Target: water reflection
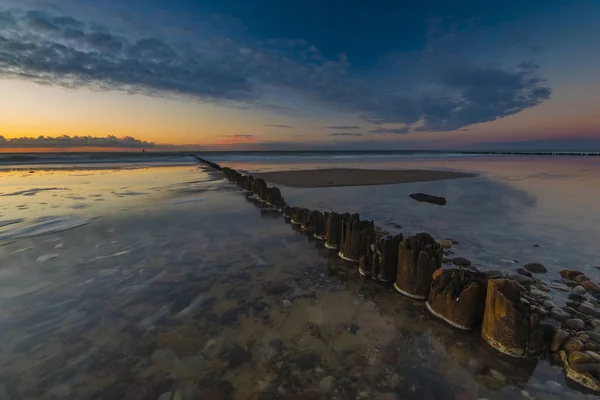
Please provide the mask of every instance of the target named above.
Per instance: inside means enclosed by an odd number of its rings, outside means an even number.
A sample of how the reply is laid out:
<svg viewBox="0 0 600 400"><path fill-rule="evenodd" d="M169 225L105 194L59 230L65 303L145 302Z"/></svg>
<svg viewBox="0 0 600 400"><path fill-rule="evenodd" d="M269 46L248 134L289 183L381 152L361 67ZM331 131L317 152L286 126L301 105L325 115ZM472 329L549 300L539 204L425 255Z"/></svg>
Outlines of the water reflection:
<svg viewBox="0 0 600 400"><path fill-rule="evenodd" d="M422 304L399 296L390 287L361 279L354 264L346 263L309 236L297 232L297 226L285 224L281 215L267 211L229 183L206 176L206 182L198 182L193 194L185 191L188 182L201 179L175 170L150 184L125 189L154 193L151 201L138 196L128 212L112 211L86 225L44 235L0 241L0 399L153 399L218 399L319 398L322 393L342 399L448 399L553 398L584 398L582 394L566 387L561 370L551 368L546 361L524 365L501 359L483 344L476 332L458 333L431 317ZM398 204L382 206L392 215Z"/></svg>

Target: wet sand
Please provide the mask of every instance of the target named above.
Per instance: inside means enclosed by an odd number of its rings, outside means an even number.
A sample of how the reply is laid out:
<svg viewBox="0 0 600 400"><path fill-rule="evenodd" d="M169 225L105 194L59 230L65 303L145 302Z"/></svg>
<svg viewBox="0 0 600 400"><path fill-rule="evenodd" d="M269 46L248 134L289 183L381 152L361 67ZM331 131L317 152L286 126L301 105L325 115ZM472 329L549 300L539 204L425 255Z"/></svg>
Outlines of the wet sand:
<svg viewBox="0 0 600 400"><path fill-rule="evenodd" d="M322 169L268 172L259 174L257 176L264 179L269 182L290 187L306 188L327 187L360 186L381 185L430 181L471 177L475 176L475 174L461 172L438 170L415 170L411 169L401 170L395 170L336 168L330 169Z"/></svg>

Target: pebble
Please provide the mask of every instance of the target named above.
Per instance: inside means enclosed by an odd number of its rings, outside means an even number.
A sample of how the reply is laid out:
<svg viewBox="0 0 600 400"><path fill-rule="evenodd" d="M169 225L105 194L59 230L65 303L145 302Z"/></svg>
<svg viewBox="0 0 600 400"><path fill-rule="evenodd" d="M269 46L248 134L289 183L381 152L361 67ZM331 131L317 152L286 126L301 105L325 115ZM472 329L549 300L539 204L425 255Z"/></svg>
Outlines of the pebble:
<svg viewBox="0 0 600 400"><path fill-rule="evenodd" d="M600 354L597 353L593 351L588 351L590 350L586 351L585 350L585 354L589 356L595 363L600 363Z"/></svg>
<svg viewBox="0 0 600 400"><path fill-rule="evenodd" d="M568 356L568 360L570 365L577 364L586 364L591 362L592 358L588 355L579 351L569 351Z"/></svg>
<svg viewBox="0 0 600 400"><path fill-rule="evenodd" d="M600 310L592 305L587 303L583 303L579 305L578 310L583 313L587 315L589 315L593 317L600 318Z"/></svg>
<svg viewBox="0 0 600 400"><path fill-rule="evenodd" d="M577 335L577 338L583 342L584 344L590 340L589 336L585 334L581 333L582 334Z"/></svg>
<svg viewBox="0 0 600 400"><path fill-rule="evenodd" d="M569 319L570 315L563 310L559 308L554 308L550 310L550 313L551 317L559 321L563 321L567 319Z"/></svg>
<svg viewBox="0 0 600 400"><path fill-rule="evenodd" d="M524 286L528 286L532 285L534 281L530 278L526 276L517 274L513 274L515 275L510 275L509 278L515 281Z"/></svg>
<svg viewBox="0 0 600 400"><path fill-rule="evenodd" d="M543 304L544 307L548 309L557 308L557 307L552 301L548 300L544 300L542 304Z"/></svg>
<svg viewBox="0 0 600 400"><path fill-rule="evenodd" d="M283 282L279 281L270 281L265 285L264 290L267 295L277 295L282 293L288 290L289 286Z"/></svg>
<svg viewBox="0 0 600 400"><path fill-rule="evenodd" d="M600 344L600 333L593 331L586 331L585 334L587 334L590 338L593 341L597 343L595 344Z"/></svg>
<svg viewBox="0 0 600 400"><path fill-rule="evenodd" d="M282 303L284 307L288 308L292 306L292 302L287 299L284 299Z"/></svg>
<svg viewBox="0 0 600 400"><path fill-rule="evenodd" d="M563 344L569 337L569 333L563 329L559 329L554 334L551 346L551 352L555 352L559 351Z"/></svg>
<svg viewBox="0 0 600 400"><path fill-rule="evenodd" d="M534 277L533 276L532 273L528 271L523 268L520 267L516 269L516 272L520 275L530 278Z"/></svg>
<svg viewBox="0 0 600 400"><path fill-rule="evenodd" d="M590 278L583 274L582 274L573 278L574 281L580 284L583 282L591 281L590 280Z"/></svg>
<svg viewBox="0 0 600 400"><path fill-rule="evenodd" d="M600 326L600 319L593 319L590 321L590 325L593 327L595 327Z"/></svg>
<svg viewBox="0 0 600 400"><path fill-rule="evenodd" d="M550 295L547 293L538 289L531 289L529 293L532 296L535 298L539 298L546 299L550 298Z"/></svg>
<svg viewBox="0 0 600 400"><path fill-rule="evenodd" d="M585 323L580 319L568 319L564 321L564 324L571 329L578 331L582 331L585 327Z"/></svg>
<svg viewBox="0 0 600 400"><path fill-rule="evenodd" d="M453 263L458 266L462 266L467 267L471 265L471 261L463 257L456 257L453 259Z"/></svg>
<svg viewBox="0 0 600 400"><path fill-rule="evenodd" d="M583 287L579 285L577 286L575 286L571 291L572 294L580 296L585 296L585 295L587 292L584 287Z"/></svg>
<svg viewBox="0 0 600 400"><path fill-rule="evenodd" d="M594 343L589 341L584 344L584 349L587 350L593 351L598 349L598 346Z"/></svg>
<svg viewBox="0 0 600 400"><path fill-rule="evenodd" d="M570 270L566 269L565 270L561 270L560 273L561 277L565 279L573 280L576 276L584 274L582 272L574 270Z"/></svg>
<svg viewBox="0 0 600 400"><path fill-rule="evenodd" d="M319 391L324 394L326 394L332 392L335 388L336 381L334 376L328 376L321 380L321 381L319 385Z"/></svg>
<svg viewBox="0 0 600 400"><path fill-rule="evenodd" d="M585 288L588 292L596 292L600 291L600 286L595 283L591 281L583 281L585 282L580 282L580 285Z"/></svg>
<svg viewBox="0 0 600 400"><path fill-rule="evenodd" d="M158 400L171 400L172 396L172 393L170 392L166 392L164 393L158 397Z"/></svg>
<svg viewBox="0 0 600 400"><path fill-rule="evenodd" d="M453 244L451 240L447 239L444 239L437 242L441 245L441 247L446 249L451 248Z"/></svg>
<svg viewBox="0 0 600 400"><path fill-rule="evenodd" d="M548 272L545 266L539 263L528 263L523 266L523 268L531 272L538 273L544 273Z"/></svg>
<svg viewBox="0 0 600 400"><path fill-rule="evenodd" d="M566 350L570 352L576 352L580 351L584 349L584 347L583 343L579 340L575 338L571 338L565 342L562 347Z"/></svg>

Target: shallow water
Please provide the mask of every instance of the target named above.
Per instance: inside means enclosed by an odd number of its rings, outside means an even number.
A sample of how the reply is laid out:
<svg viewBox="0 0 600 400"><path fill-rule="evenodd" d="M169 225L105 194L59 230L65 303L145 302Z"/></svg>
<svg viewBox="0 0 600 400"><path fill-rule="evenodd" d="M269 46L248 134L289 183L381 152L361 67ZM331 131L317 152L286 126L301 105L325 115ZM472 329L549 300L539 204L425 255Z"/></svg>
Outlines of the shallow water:
<svg viewBox="0 0 600 400"><path fill-rule="evenodd" d="M40 171L27 175L2 175L0 212L0 236L0 399L156 399L167 391L192 400L200 391L206 399L267 399L332 389L324 398L417 399L584 398L588 396L566 386L561 369L552 367L545 361L515 365L484 346L477 333L458 333L432 318L421 303L401 298L388 287L360 280L355 265L344 263L319 243L292 229L279 215L261 211L240 190L211 171L194 166L128 170ZM369 187L304 189L281 188L288 202L306 207L360 212L386 229L408 233L424 229L439 237L452 237L460 242L453 250L483 267L513 268L527 261L542 261L551 271L542 278L552 280L563 265L577 266L596 279L594 245L600 218L592 203L598 187L593 166L575 163L563 167L560 176L548 166L521 166L481 160L477 163L439 163L445 167L482 172L480 177L430 183ZM447 207L416 203L407 196L415 190L448 197ZM223 163L244 170L275 170L283 167L258 163L238 165ZM402 167L407 164L386 162L385 167ZM422 166L439 167L433 161ZM519 259L518 264L501 261Z"/></svg>

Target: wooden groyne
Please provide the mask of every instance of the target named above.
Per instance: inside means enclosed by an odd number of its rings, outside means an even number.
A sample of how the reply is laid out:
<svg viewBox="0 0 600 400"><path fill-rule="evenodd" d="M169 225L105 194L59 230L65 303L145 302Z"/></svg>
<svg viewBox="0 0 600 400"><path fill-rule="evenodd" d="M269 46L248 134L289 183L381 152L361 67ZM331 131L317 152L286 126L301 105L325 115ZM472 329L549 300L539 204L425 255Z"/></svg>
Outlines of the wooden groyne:
<svg viewBox="0 0 600 400"><path fill-rule="evenodd" d="M497 351L516 359L535 359L549 353L552 362L563 366L567 381L586 391L600 394L600 308L596 306L600 295L600 288L581 272L573 270L561 270L562 281L573 288L566 306L560 308L550 301L551 288L531 274L546 272L541 264L531 263L519 268L516 274L505 275L499 271L483 272L470 265L470 261L457 257L452 268L442 268L444 249L453 246L450 239L438 241L426 232L409 235L385 235L377 231L374 221L361 219L359 214L324 212L289 206L277 187L270 187L263 179L239 173L235 170L195 156L199 162L222 172L228 180L235 183L246 191L248 195L283 216L298 229L324 242L324 246L330 249L342 259L356 266L363 279L369 279L393 286L400 295L426 302L426 307L432 315L460 330L479 329L482 339Z"/></svg>
<svg viewBox="0 0 600 400"><path fill-rule="evenodd" d="M535 156L591 156L596 157L600 156L600 152L586 152L564 151L498 151L493 151L461 151L457 153L461 154L484 155L512 155Z"/></svg>

